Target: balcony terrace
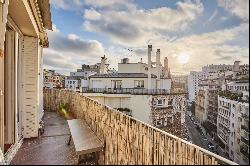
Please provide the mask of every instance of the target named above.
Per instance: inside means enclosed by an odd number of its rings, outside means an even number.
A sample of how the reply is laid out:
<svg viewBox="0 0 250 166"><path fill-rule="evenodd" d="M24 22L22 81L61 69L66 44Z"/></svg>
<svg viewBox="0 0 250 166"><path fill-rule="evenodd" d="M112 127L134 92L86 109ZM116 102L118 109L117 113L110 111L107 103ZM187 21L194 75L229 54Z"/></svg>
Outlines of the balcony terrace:
<svg viewBox="0 0 250 166"><path fill-rule="evenodd" d="M140 165L144 164L165 165L216 165L220 164L235 165L237 164L215 154L161 130L139 121L116 110L100 104L75 92L61 90L44 90L44 108L46 111L44 120L46 124L45 128L45 132L42 137L32 140L25 140L24 143L12 162L12 164L73 164L76 156L72 146L67 146L66 143L69 133L67 128L66 121L57 116L55 112L46 112L49 111L54 111L58 110L60 104L65 103L69 104L69 110L74 114L75 118L84 119L96 135L103 140L105 144L103 156L102 158L103 164L113 164L118 165L122 164L129 165L136 164Z"/></svg>

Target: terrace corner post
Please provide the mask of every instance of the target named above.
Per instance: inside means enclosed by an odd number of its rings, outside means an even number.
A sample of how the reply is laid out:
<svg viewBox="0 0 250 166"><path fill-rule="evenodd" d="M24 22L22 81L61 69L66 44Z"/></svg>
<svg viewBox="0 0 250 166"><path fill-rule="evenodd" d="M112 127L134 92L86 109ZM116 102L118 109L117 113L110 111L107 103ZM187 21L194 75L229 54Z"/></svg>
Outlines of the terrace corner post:
<svg viewBox="0 0 250 166"><path fill-rule="evenodd" d="M5 35L7 19L8 10L9 0L0 0L0 149L4 150L4 47Z"/></svg>

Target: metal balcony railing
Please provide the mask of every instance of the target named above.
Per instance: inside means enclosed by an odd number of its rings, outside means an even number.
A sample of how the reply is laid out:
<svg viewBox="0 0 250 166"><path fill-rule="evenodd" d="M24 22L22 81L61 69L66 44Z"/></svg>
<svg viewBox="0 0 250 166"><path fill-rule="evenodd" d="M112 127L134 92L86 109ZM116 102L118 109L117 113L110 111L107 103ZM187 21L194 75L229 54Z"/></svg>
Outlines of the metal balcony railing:
<svg viewBox="0 0 250 166"><path fill-rule="evenodd" d="M242 136L241 139L242 142L249 146L249 139L246 139L246 138Z"/></svg>
<svg viewBox="0 0 250 166"><path fill-rule="evenodd" d="M216 165L220 164L235 165L237 164L211 152L177 137L131 117L107 106L103 105L76 92L63 90L46 89L44 92L44 109L49 110L57 110L61 103L68 103L69 108L76 117L76 118L84 119L96 135L103 140L105 145L104 150L104 164L121 165L198 165Z"/></svg>
<svg viewBox="0 0 250 166"><path fill-rule="evenodd" d="M244 125L241 125L241 129L245 130L245 131L249 132L249 127Z"/></svg>
<svg viewBox="0 0 250 166"><path fill-rule="evenodd" d="M242 146L240 146L240 151L245 157L249 159L249 153L247 148Z"/></svg>
<svg viewBox="0 0 250 166"><path fill-rule="evenodd" d="M181 92L182 91L177 91L171 90L171 91L164 89L154 89L136 88L82 88L82 93L96 93L113 94L128 94L141 95L145 94L146 95L164 95L172 93L180 93L184 94L186 93L185 91Z"/></svg>
<svg viewBox="0 0 250 166"><path fill-rule="evenodd" d="M243 118L248 119L249 119L249 114L243 113L241 114Z"/></svg>

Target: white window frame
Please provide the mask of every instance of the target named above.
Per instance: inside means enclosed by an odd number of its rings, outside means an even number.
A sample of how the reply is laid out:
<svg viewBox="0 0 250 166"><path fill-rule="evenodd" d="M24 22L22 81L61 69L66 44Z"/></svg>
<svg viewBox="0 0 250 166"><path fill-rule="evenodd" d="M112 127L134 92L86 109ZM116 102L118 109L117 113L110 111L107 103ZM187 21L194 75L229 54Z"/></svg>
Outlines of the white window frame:
<svg viewBox="0 0 250 166"><path fill-rule="evenodd" d="M113 89L122 89L122 80L111 80L111 84Z"/></svg>
<svg viewBox="0 0 250 166"><path fill-rule="evenodd" d="M144 80L134 80L134 87L137 88L144 88L145 87Z"/></svg>

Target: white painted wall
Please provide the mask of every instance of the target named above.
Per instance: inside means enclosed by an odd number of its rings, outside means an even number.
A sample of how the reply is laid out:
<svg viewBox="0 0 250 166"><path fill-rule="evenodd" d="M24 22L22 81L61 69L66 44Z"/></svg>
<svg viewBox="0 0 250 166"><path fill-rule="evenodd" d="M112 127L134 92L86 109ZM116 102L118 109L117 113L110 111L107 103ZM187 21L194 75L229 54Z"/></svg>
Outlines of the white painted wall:
<svg viewBox="0 0 250 166"><path fill-rule="evenodd" d="M151 124L152 124L151 118L150 113L151 115L151 106L152 96L148 95L132 95L132 98L130 100L129 107L132 111L132 116L146 123Z"/></svg>
<svg viewBox="0 0 250 166"><path fill-rule="evenodd" d="M38 98L39 104L38 102L39 108L38 119L39 123L41 121L44 114L43 105L43 48L39 47L38 48L38 54L39 71L38 78L39 76L38 80L39 78L38 85L39 83L38 88L39 89L38 92L39 93L38 96L39 100Z"/></svg>
<svg viewBox="0 0 250 166"><path fill-rule="evenodd" d="M129 64L118 63L118 73L143 73L147 74L147 69L146 71L147 65L148 64L142 63L127 63Z"/></svg>
<svg viewBox="0 0 250 166"><path fill-rule="evenodd" d="M82 72L70 72L70 76L80 76L88 78L90 75L96 74L96 72L92 71L84 71Z"/></svg>
<svg viewBox="0 0 250 166"><path fill-rule="evenodd" d="M191 71L189 75L188 76L188 89L189 97L189 101L194 101L195 99L195 97L197 92L197 88L199 84L199 83L201 80L206 78L206 76L207 76L205 72L201 72Z"/></svg>
<svg viewBox="0 0 250 166"><path fill-rule="evenodd" d="M87 79L81 79L81 88L87 88L89 85L89 80Z"/></svg>
<svg viewBox="0 0 250 166"><path fill-rule="evenodd" d="M78 81L79 80L67 79L65 81L65 88L69 89L70 90L75 90L79 88Z"/></svg>
<svg viewBox="0 0 250 166"><path fill-rule="evenodd" d="M172 83L171 79L162 79L159 81L161 81L160 85L161 85L160 89L165 89L170 90L171 89L171 85Z"/></svg>
<svg viewBox="0 0 250 166"><path fill-rule="evenodd" d="M148 85L147 87L148 82L147 84L147 78L90 78L89 84L90 82L89 86L91 89L94 88L113 88L111 84L111 81L114 80L121 80L122 82L122 88L135 88L135 84L134 81L137 80L143 80L144 82L144 88L146 88L147 90ZM154 78L152 78L152 89L156 89L156 79ZM165 85L168 86L170 85Z"/></svg>
<svg viewBox="0 0 250 166"><path fill-rule="evenodd" d="M89 97L94 100L98 101L100 103L108 106L114 108L128 108L132 110L132 116L137 119L146 123L152 124L151 123L150 118L151 106L150 108L151 104L150 101L152 100L152 96L148 95L138 95L122 94L116 95L118 94L110 94L92 93L85 93L82 95Z"/></svg>

